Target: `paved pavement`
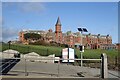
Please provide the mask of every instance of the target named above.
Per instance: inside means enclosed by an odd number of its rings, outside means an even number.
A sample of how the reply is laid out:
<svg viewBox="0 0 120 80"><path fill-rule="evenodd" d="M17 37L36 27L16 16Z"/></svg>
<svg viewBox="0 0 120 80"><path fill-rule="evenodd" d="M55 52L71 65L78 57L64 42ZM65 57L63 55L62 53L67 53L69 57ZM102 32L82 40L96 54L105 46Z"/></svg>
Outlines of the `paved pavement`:
<svg viewBox="0 0 120 80"><path fill-rule="evenodd" d="M60 64L56 63L55 64L51 63L35 62L33 62L27 61L25 65L25 61L24 59L20 59L22 60L14 66L16 67L14 67L9 71L7 75L4 75L4 77L7 76L5 77L9 76L13 76L13 77L15 76L20 77L24 76L25 77L50 77L52 78L53 76L53 78L56 77L79 77L83 78L81 77L88 78L99 78L100 76L100 69L91 68L85 67L76 66L64 64ZM118 77L118 72L116 71L109 71L109 78L118 78L119 76Z"/></svg>

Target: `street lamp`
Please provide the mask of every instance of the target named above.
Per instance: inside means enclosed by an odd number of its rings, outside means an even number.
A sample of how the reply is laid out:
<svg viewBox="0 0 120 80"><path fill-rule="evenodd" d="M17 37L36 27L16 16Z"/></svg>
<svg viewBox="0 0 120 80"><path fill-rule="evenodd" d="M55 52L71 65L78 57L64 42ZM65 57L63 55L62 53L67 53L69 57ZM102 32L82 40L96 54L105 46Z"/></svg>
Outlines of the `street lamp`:
<svg viewBox="0 0 120 80"><path fill-rule="evenodd" d="M81 68L82 66L83 61L82 63L83 56L82 53L83 52L83 48L84 46L82 44L82 33L84 32L88 32L86 28L78 28L78 31L81 32L81 41L80 46L81 58Z"/></svg>
<svg viewBox="0 0 120 80"><path fill-rule="evenodd" d="M8 41L9 46L9 50L10 48L11 41Z"/></svg>

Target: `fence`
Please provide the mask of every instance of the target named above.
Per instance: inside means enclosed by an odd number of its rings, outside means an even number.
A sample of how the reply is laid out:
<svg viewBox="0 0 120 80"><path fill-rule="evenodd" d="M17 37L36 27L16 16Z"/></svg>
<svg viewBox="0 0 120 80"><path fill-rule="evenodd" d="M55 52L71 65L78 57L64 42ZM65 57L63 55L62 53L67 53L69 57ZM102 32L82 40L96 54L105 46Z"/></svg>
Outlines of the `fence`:
<svg viewBox="0 0 120 80"><path fill-rule="evenodd" d="M16 59L20 59L20 61L18 65L15 65L17 66L12 69L14 70L11 70L9 74L11 73L12 74L15 72L18 76L19 72L21 76L22 74L22 77L24 72L26 74L23 76L27 76L37 74L39 77L40 75L43 76L49 75L46 77L51 77L49 76L56 77L62 77L64 76L69 77L71 76L76 77L74 76L78 77L82 77L85 75L81 75L84 73L78 73L76 74L80 76L77 76L75 75L77 71L81 71L85 72L83 71L87 69L88 70L90 69L84 68L79 67L81 66L76 66L68 65L60 63L63 60L69 60L82 61L80 60L85 61L99 61L101 62L100 77L103 78L108 78L108 71L107 62L107 58L106 54L102 54L101 57L101 59L64 59L60 58L62 59L48 58L50 59L46 58L13 58ZM55 64L48 63L45 61L54 61L56 60L60 61L59 62ZM41 62L43 61L46 63L38 63L36 62Z"/></svg>
<svg viewBox="0 0 120 80"><path fill-rule="evenodd" d="M51 49L47 48L47 47L43 49L44 48L35 48L28 45L23 45L25 46L19 45L15 45L11 44L10 48L18 51L23 54L25 54L31 52L35 52L41 55L42 56L46 56L52 54L57 54L54 56L58 56L61 57L61 49L57 50L55 49ZM118 61L118 56L109 56L108 54L108 69L118 70L118 66L120 65ZM89 66L93 68L98 68L96 67L100 68L101 66L99 62L100 60L95 61L97 60L83 60L83 66L89 67ZM99 58L100 55L97 54L97 51L95 57L90 57L92 56L88 57L85 55L83 55L83 57L84 59L89 58L87 59L91 58L95 59L93 58ZM9 49L9 45L8 44L4 44L4 46L2 46L2 51L7 50L5 49ZM79 66L80 64L80 60L75 60L78 62L76 63L74 64ZM77 58L79 56L80 56L78 52L77 51L77 49L75 53L77 53L77 55L78 56L74 58ZM95 56L91 54L91 53L89 54L93 56ZM27 59L26 61L28 61ZM97 56L99 57L96 57ZM98 65L95 65L96 64Z"/></svg>

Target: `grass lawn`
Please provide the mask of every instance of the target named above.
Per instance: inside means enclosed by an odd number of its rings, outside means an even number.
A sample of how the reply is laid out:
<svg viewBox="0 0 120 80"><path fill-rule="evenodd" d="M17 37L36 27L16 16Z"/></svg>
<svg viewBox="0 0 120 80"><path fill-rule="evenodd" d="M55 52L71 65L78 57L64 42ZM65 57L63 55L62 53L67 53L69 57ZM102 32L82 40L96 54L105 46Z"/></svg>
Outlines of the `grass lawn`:
<svg viewBox="0 0 120 80"><path fill-rule="evenodd" d="M23 54L25 54L29 52L35 52L39 54L40 55L46 56L52 54L56 54L56 56L61 56L62 49L65 47L60 47L48 46L34 45L29 45L17 44L13 44L15 45L11 45L10 48L18 51ZM108 57L113 58L116 56L118 56L118 50L106 50L96 49L94 50L85 50L85 52L83 54L84 58L100 58L101 54L102 53L106 53ZM2 47L2 52L3 51L9 48L9 45L7 44L2 44L2 46L1 45L0 47ZM79 59L80 57L80 53L79 49L75 49L75 54L76 54Z"/></svg>
<svg viewBox="0 0 120 80"><path fill-rule="evenodd" d="M56 56L60 56L61 54L62 47L59 47L47 46L33 45L27 45L17 44L13 44L15 45L11 45L10 48L18 51L22 54L25 54L31 52L35 52L39 54L39 55L46 56L52 54L56 54ZM2 46L1 45L0 47L2 47L2 52L3 51L7 49L9 49L9 45L7 44L2 44Z"/></svg>

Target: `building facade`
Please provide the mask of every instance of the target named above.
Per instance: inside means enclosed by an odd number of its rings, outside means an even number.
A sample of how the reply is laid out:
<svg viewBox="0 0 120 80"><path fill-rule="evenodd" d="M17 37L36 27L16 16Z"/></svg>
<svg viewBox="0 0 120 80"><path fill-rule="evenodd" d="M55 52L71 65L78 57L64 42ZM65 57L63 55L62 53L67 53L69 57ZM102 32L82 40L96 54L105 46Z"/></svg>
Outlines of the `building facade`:
<svg viewBox="0 0 120 80"><path fill-rule="evenodd" d="M89 33L90 34L83 34L82 33L82 37L81 36L81 34L78 32L74 33L70 31L65 32L67 33L62 33L62 29L61 25L62 27L60 20L59 16L55 25L55 31L54 33L52 29L47 30L49 31L35 30L31 30L23 31L19 32L19 42L20 40L23 44L24 43L28 41L26 39L25 41L24 34L29 33L36 33L41 35L42 37L43 35L43 40L47 41L48 42L55 42L61 44L66 44L70 47L76 47L77 45L77 48L80 44L80 43L86 47L84 48L91 49L99 49L97 48L105 49L109 48L112 49L113 47L113 49L117 46L113 45L112 44L112 37L109 35L105 35L97 34L97 35ZM83 39L82 40L82 41L81 43L81 38Z"/></svg>

